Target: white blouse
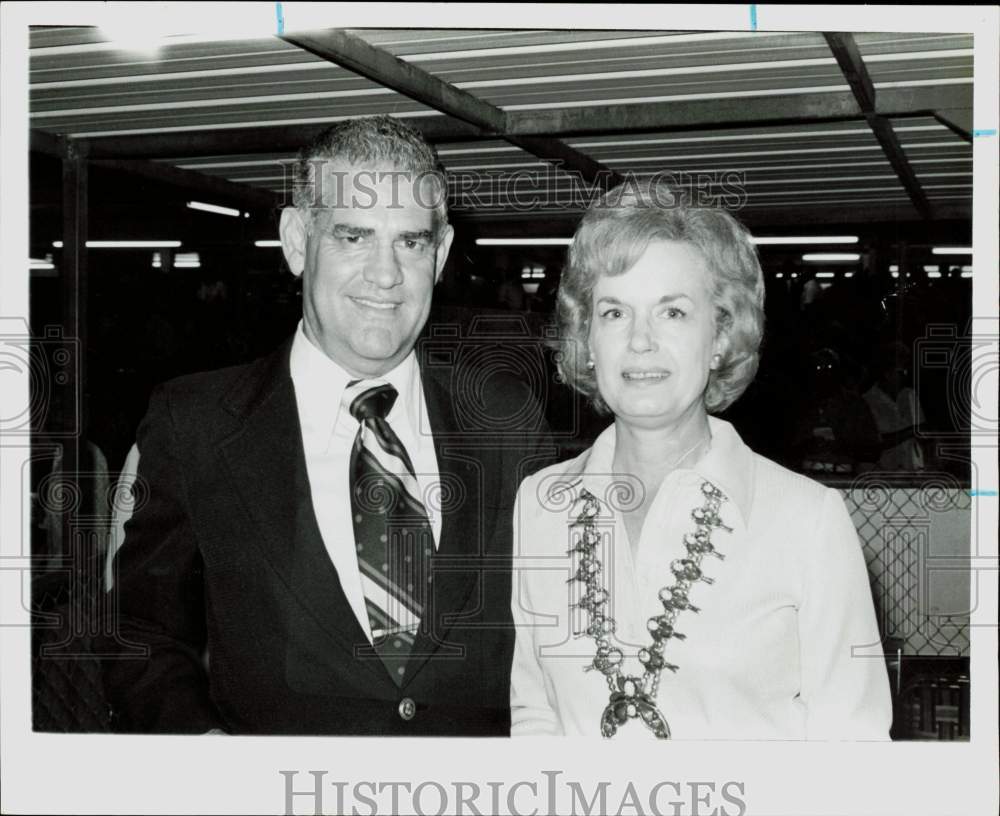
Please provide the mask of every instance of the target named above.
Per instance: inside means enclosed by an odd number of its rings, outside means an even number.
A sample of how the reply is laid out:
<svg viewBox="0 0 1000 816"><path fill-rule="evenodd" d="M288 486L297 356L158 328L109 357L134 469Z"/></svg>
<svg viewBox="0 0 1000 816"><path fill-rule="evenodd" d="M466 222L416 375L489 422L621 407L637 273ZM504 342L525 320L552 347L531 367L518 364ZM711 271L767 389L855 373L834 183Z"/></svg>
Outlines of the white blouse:
<svg viewBox="0 0 1000 816"><path fill-rule="evenodd" d="M574 524L584 503L579 496L584 488L601 502L596 524L601 536L602 577L626 674L642 676L637 650L652 643L646 620L664 612L657 592L675 582L670 563L688 556L682 537L696 528L691 512L705 504L701 486L707 480L726 494L719 515L732 532L716 528L711 542L725 558L704 557L701 567L714 583L698 581L691 586L690 601L699 611L684 610L677 616L676 631L686 636L667 640L663 658L679 670L662 672L657 701L675 739L816 739L887 740L892 715L886 669L882 658L867 656L879 638L863 554L855 530L840 494L751 452L729 423L710 417L711 449L694 467L669 473L648 510L637 547L630 547L622 513L643 489L632 480L611 474L616 434L613 424L579 457L543 470L521 484L514 519L514 573L512 607L517 634L511 682L512 735L600 735L601 715L609 701L608 680L597 670L584 671L595 655L594 639L573 634L587 628L588 612L574 605L584 592L584 583L573 579L581 556L571 551L582 529ZM638 718L621 725L615 739L654 739L653 734Z"/></svg>

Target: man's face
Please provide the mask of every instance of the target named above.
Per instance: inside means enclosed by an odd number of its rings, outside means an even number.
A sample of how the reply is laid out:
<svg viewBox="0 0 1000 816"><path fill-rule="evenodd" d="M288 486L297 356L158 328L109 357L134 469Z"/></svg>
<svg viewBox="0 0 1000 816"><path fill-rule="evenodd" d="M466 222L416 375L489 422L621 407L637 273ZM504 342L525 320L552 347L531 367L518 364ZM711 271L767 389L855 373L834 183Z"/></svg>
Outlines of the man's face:
<svg viewBox="0 0 1000 816"><path fill-rule="evenodd" d="M429 314L433 288L444 266L454 233L449 225L435 237L433 211L436 192L429 180L387 166L365 168L338 161L323 162L321 181L323 207L314 209L311 221L296 208L286 208L282 215L281 235L284 254L294 274L303 274L303 314L305 336L352 375L364 378L383 375L400 363L409 354Z"/></svg>

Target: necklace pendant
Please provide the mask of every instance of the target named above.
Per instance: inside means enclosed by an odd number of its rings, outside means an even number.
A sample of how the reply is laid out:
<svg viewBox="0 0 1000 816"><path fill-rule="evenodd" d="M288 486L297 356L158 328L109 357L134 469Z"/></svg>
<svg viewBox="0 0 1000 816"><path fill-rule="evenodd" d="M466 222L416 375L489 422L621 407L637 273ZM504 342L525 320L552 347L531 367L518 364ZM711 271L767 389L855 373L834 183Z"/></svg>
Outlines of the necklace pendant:
<svg viewBox="0 0 1000 816"><path fill-rule="evenodd" d="M671 734L669 725L649 695L638 690L635 678L620 678L617 684L622 691L611 694L609 703L604 709L601 720L601 732L603 737L610 738L616 734L619 728L627 723L629 719L640 719L658 739L671 739Z"/></svg>

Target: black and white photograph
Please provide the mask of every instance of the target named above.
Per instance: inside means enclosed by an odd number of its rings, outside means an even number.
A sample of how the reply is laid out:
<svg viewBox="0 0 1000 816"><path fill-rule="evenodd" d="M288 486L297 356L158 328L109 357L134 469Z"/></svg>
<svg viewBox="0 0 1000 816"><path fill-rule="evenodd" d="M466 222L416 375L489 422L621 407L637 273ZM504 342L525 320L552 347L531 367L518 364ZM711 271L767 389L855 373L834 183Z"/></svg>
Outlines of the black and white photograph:
<svg viewBox="0 0 1000 816"><path fill-rule="evenodd" d="M4 813L607 814L734 816L992 813L1000 807L997 777L998 128L1000 8L900 6L326 3L3 3L0 479L3 501L0 706Z"/></svg>

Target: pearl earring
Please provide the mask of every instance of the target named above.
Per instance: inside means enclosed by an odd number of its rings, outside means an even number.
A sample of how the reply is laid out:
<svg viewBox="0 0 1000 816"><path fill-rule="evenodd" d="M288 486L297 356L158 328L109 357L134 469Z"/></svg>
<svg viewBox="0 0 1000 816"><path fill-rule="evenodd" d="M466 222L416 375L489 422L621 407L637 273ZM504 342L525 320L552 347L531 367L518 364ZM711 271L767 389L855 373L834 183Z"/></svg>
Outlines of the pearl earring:
<svg viewBox="0 0 1000 816"><path fill-rule="evenodd" d="M593 359L594 358L589 358L586 364L586 367L591 370L595 368L595 363Z"/></svg>
<svg viewBox="0 0 1000 816"><path fill-rule="evenodd" d="M710 367L711 370L714 370L718 368L721 362L721 354L714 354L712 357Z"/></svg>

